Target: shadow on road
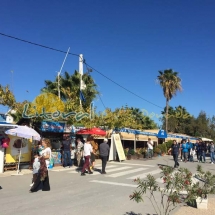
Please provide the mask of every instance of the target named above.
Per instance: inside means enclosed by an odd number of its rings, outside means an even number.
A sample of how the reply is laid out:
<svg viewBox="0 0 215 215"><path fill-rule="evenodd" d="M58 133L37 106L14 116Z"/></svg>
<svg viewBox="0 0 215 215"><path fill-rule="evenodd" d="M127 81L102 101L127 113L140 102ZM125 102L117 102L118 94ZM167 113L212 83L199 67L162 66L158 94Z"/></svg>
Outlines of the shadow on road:
<svg viewBox="0 0 215 215"><path fill-rule="evenodd" d="M144 215L142 213L136 213L132 211L128 212L127 212L124 214L122 215ZM151 214L147 213L145 215L158 215L156 214Z"/></svg>

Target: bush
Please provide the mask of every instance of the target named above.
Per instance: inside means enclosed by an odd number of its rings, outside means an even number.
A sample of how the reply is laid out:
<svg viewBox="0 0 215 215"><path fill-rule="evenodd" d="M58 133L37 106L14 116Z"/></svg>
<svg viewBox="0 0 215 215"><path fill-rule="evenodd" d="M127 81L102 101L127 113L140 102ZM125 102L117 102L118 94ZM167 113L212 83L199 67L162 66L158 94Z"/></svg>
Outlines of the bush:
<svg viewBox="0 0 215 215"><path fill-rule="evenodd" d="M198 165L197 168L197 175L200 180L195 183L194 184L192 180L193 176L191 172L186 168L180 168L179 171L175 172L173 167L165 166L160 166L161 170L161 177L163 180L163 185L158 184L155 178L151 174L147 175L146 179L142 179L138 178L133 181L137 183L137 189L129 196L130 200L134 200L138 203L144 201L144 199L149 199L154 210L158 215L169 215L176 207L185 203L187 204L194 205L197 197L204 198L209 194L215 194L215 190L214 186L215 182L215 176L211 172L207 172L203 171L202 167ZM159 192L161 197L162 198L157 198Z"/></svg>
<svg viewBox="0 0 215 215"><path fill-rule="evenodd" d="M154 153L161 154L161 149L157 147L154 149Z"/></svg>
<svg viewBox="0 0 215 215"><path fill-rule="evenodd" d="M172 146L173 142L173 140L170 140L166 142L165 143L167 148L167 152Z"/></svg>
<svg viewBox="0 0 215 215"><path fill-rule="evenodd" d="M161 151L161 153L167 153L167 147L165 143L161 144L158 144L157 149L158 147Z"/></svg>
<svg viewBox="0 0 215 215"><path fill-rule="evenodd" d="M135 155L135 153L134 149L130 149L128 152L129 155Z"/></svg>

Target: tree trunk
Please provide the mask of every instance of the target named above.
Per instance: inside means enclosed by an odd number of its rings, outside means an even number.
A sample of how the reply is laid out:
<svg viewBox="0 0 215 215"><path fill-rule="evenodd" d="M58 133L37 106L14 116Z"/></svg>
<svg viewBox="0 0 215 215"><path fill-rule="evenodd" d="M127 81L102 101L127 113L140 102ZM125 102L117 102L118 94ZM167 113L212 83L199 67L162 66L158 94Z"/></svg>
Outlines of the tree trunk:
<svg viewBox="0 0 215 215"><path fill-rule="evenodd" d="M166 131L168 134L168 115L169 103L168 105L169 102L167 98L166 100Z"/></svg>

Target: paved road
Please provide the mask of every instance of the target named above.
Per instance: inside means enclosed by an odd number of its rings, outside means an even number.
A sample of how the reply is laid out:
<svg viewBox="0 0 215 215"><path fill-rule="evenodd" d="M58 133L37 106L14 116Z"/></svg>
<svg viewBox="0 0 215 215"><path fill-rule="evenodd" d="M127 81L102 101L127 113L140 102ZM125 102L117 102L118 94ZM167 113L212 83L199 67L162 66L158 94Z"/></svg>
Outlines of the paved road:
<svg viewBox="0 0 215 215"><path fill-rule="evenodd" d="M149 173L153 174L159 183L161 183L159 172L158 164L172 165L173 163L171 156L166 156L155 159L146 161L140 160L125 161L121 163L117 162L109 162L107 166L107 175L101 175L99 172L95 171L93 175L81 176L74 168L70 169L63 169L59 170L55 169L50 172L50 176L51 192L45 192L39 191L36 193L28 193L29 187L31 180L31 175L0 177L0 184L3 188L0 192L0 215L9 215L13 214L20 215L50 214L55 215L85 214L92 215L129 215L140 214L144 215L148 213L154 214L149 200L138 204L129 200L129 196L135 188L136 186L132 179L139 177L144 178ZM194 172L198 163L186 163L180 162L181 166L186 167ZM204 168L215 173L215 165L207 164L202 164ZM96 166L99 170L102 165L98 161Z"/></svg>

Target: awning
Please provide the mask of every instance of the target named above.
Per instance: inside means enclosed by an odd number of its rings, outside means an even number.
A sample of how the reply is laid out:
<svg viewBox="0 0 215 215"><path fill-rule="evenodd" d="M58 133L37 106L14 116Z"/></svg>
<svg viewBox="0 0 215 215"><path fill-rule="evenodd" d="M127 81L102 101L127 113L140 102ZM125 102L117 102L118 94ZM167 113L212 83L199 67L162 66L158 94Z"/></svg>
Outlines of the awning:
<svg viewBox="0 0 215 215"><path fill-rule="evenodd" d="M214 140L206 138L202 137L202 139L201 137L202 141L206 141L211 142Z"/></svg>

